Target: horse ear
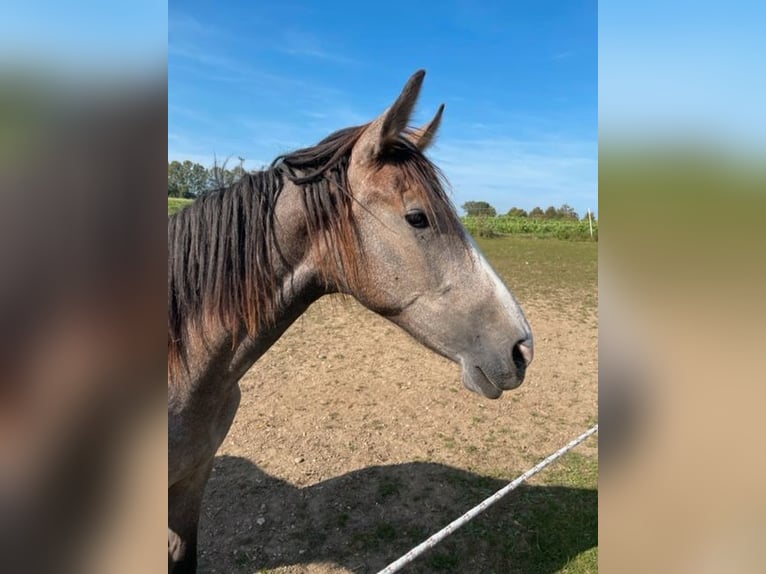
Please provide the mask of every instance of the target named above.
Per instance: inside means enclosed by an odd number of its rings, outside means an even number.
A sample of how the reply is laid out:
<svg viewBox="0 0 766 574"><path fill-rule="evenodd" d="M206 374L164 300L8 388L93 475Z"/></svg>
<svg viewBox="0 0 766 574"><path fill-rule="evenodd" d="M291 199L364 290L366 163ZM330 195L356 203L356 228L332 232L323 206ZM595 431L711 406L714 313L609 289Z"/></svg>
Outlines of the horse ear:
<svg viewBox="0 0 766 574"><path fill-rule="evenodd" d="M371 160L377 157L388 143L395 140L406 128L418 98L426 71L421 69L414 73L410 78L397 99L385 112L370 124L359 143L363 160Z"/></svg>
<svg viewBox="0 0 766 574"><path fill-rule="evenodd" d="M442 115L446 104L441 103L433 119L426 125L420 128L412 129L408 136L411 140L421 151L425 151L433 142L440 126Z"/></svg>

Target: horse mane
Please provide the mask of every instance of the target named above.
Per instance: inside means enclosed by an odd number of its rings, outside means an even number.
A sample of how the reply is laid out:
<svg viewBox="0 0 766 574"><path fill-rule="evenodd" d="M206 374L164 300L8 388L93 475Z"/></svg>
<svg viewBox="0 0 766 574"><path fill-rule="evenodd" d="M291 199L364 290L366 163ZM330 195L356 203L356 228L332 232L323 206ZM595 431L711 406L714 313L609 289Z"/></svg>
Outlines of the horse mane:
<svg viewBox="0 0 766 574"><path fill-rule="evenodd" d="M205 321L211 321L236 335L243 326L251 336L273 324L282 305L275 272L279 264L287 265L276 239L275 224L275 207L286 179L303 189L302 199L311 245L323 243L334 256L319 261L319 275L327 283L340 280L353 289L364 266L352 209L355 199L349 190L347 175L352 149L368 124L337 131L314 146L278 156L266 170L246 174L234 184L203 194L189 206L168 217L168 366L174 372L185 360L190 332L204 336ZM387 146L385 155L379 158L379 165L395 163L414 187L439 233L459 228L457 215L444 189L445 177L407 137L403 137Z"/></svg>

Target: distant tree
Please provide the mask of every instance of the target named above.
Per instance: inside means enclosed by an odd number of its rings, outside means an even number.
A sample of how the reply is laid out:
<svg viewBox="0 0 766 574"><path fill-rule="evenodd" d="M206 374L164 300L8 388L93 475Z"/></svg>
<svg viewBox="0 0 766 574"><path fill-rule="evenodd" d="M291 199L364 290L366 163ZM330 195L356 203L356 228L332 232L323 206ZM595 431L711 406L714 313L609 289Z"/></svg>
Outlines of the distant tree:
<svg viewBox="0 0 766 574"><path fill-rule="evenodd" d="M512 217L528 217L528 213L524 209L515 207L513 207L509 210L508 215Z"/></svg>
<svg viewBox="0 0 766 574"><path fill-rule="evenodd" d="M240 158L240 164L228 172L228 185L232 185L241 179L247 172L244 168L243 164L245 159Z"/></svg>
<svg viewBox="0 0 766 574"><path fill-rule="evenodd" d="M203 194L207 189L207 170L200 164L187 161L184 162L184 166L188 171L189 193L191 197L196 197Z"/></svg>
<svg viewBox="0 0 766 574"><path fill-rule="evenodd" d="M244 168L244 158L239 157L240 164L232 169L228 169L225 162L221 165L216 164L207 171L207 189L217 189L231 186L244 176L247 172Z"/></svg>
<svg viewBox="0 0 766 574"><path fill-rule="evenodd" d="M529 217L532 218L543 218L544 214L543 210L539 207L534 207L529 213Z"/></svg>
<svg viewBox="0 0 766 574"><path fill-rule="evenodd" d="M572 207L565 203L558 209L559 218L564 219L579 220L579 217L577 213Z"/></svg>
<svg viewBox="0 0 766 574"><path fill-rule="evenodd" d="M496 210L488 203L484 201L468 201L461 206L468 216L477 216L496 217Z"/></svg>
<svg viewBox="0 0 766 574"><path fill-rule="evenodd" d="M555 207L551 206L549 206L545 211L543 215L544 219L557 219L558 217L558 212Z"/></svg>
<svg viewBox="0 0 766 574"><path fill-rule="evenodd" d="M181 197L186 188L185 179L183 176L183 167L181 163L177 161L173 161L168 164L168 197Z"/></svg>
<svg viewBox="0 0 766 574"><path fill-rule="evenodd" d="M225 186L225 171L223 167L217 165L213 165L212 167L207 170L207 178L208 176L207 186L208 190L214 190L219 189Z"/></svg>
<svg viewBox="0 0 766 574"><path fill-rule="evenodd" d="M201 165L187 160L183 162L173 161L168 164L168 196L192 198L196 197L202 193L207 189L207 170Z"/></svg>

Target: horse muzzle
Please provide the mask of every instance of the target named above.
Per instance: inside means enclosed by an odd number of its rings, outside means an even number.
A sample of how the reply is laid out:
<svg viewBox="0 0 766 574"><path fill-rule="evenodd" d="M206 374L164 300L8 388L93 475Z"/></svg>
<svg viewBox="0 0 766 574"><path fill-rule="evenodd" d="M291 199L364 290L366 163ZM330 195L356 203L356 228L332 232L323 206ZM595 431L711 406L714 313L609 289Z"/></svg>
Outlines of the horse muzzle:
<svg viewBox="0 0 766 574"><path fill-rule="evenodd" d="M527 368L533 359L534 351L533 343L531 338L527 338L516 343L512 349L510 362L502 364L481 363L462 360L463 370L463 384L469 389L487 398L496 399L500 397L504 391L514 389L521 385L524 380Z"/></svg>

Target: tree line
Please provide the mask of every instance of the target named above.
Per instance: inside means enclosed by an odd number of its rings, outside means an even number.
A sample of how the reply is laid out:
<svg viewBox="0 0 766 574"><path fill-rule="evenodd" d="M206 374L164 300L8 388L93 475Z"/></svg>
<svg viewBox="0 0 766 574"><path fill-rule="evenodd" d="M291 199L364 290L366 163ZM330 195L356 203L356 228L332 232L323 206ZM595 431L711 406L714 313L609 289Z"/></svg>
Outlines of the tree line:
<svg viewBox="0 0 766 574"><path fill-rule="evenodd" d="M576 221L581 219L579 215L569 204L564 204L559 207L549 206L544 210L540 207L535 207L528 212L521 208L513 207L508 211L506 215L512 217L540 219L563 220L572 220ZM477 217L496 217L498 214L496 209L486 201L468 201L461 206L468 216ZM582 219L587 219L587 213L582 215Z"/></svg>
<svg viewBox="0 0 766 574"><path fill-rule="evenodd" d="M185 198L194 199L209 191L232 185L247 173L243 165L244 159L239 157L239 165L231 169L226 168L226 163L220 166L216 165L210 168L206 168L200 164L188 160L182 161L173 161L168 163L168 197ZM564 204L559 207L549 206L544 210L540 207L535 207L528 212L521 208L513 207L507 212L507 216L519 218L558 220L581 220L578 214L570 205ZM496 217L498 214L495 208L486 201L468 201L461 206L468 216L477 217ZM587 219L587 214L583 214L582 219Z"/></svg>
<svg viewBox="0 0 766 574"><path fill-rule="evenodd" d="M240 164L229 170L224 162L222 166L215 165L210 168L206 168L200 164L186 160L182 162L174 161L168 163L168 197L189 198L193 199L209 191L232 185L247 173L243 165L244 159L240 157Z"/></svg>

